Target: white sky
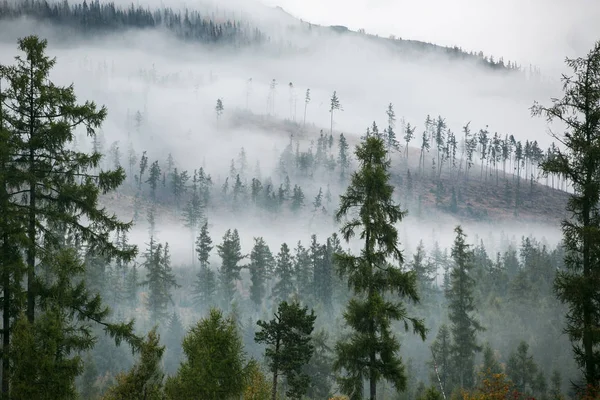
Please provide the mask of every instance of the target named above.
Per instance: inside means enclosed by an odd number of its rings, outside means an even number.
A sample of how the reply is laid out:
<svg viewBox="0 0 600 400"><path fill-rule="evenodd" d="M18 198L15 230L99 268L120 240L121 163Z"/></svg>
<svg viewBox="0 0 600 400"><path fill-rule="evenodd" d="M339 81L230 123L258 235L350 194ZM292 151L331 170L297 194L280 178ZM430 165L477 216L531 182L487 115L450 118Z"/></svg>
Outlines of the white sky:
<svg viewBox="0 0 600 400"><path fill-rule="evenodd" d="M387 36L391 34L404 38L426 41L443 45L457 45L468 50L475 50L517 61L523 64L530 62L543 68L548 72L548 68L562 64L565 56L584 55L600 37L600 0L361 0L260 0L270 6L279 5L294 16L316 24L335 25L344 25L352 29L364 28L367 32Z"/></svg>

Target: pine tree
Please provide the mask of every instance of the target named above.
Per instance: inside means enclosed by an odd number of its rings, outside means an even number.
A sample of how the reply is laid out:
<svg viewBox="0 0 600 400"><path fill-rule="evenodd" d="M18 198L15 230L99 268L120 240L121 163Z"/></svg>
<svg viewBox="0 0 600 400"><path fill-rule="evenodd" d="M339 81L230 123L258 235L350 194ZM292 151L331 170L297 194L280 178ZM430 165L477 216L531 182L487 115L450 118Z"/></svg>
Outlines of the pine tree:
<svg viewBox="0 0 600 400"><path fill-rule="evenodd" d="M165 369L168 374L171 374L175 373L182 359L182 352L180 344L185 334L184 328L180 318L177 312L172 312L168 325L166 337L169 343L167 346L165 358Z"/></svg>
<svg viewBox="0 0 600 400"><path fill-rule="evenodd" d="M239 235L237 229L232 231L228 229L223 237L223 243L217 246L217 252L222 261L219 271L219 278L221 293L225 305L228 309L236 292L236 284L241 278L240 272L242 267L238 264L244 257L241 252L241 248Z"/></svg>
<svg viewBox="0 0 600 400"><path fill-rule="evenodd" d="M196 304L206 308L212 305L216 288L216 282L215 273L210 267L209 259L211 250L213 249L212 240L210 237L208 229L208 221L205 221L201 228L200 233L196 241L196 252L200 267L194 286L193 293Z"/></svg>
<svg viewBox="0 0 600 400"><path fill-rule="evenodd" d="M248 373L252 364L247 362L245 358L243 344L235 320L231 317L225 318L220 310L211 309L209 315L200 321L189 330L183 341L183 351L186 357L179 367L177 374L168 378L165 384L165 391L168 399L193 399L220 400L232 398L239 398L244 391Z"/></svg>
<svg viewBox="0 0 600 400"><path fill-rule="evenodd" d="M140 171L138 183L139 184L138 188L140 191L142 186L143 180L143 175L147 167L148 162L148 158L146 155L146 151L144 151L140 160L140 164L139 165Z"/></svg>
<svg viewBox="0 0 600 400"><path fill-rule="evenodd" d="M336 91L334 91L330 100L330 107L329 111L331 114L331 119L330 134L332 134L333 130L334 111L338 110L343 111L338 97Z"/></svg>
<svg viewBox="0 0 600 400"><path fill-rule="evenodd" d="M385 132L385 141L386 151L390 157L392 151L400 151L400 145L396 137L396 133L394 131L396 118L392 103L390 103L386 111L386 114L388 118L388 126Z"/></svg>
<svg viewBox="0 0 600 400"><path fill-rule="evenodd" d="M531 392L535 383L535 378L538 371L537 366L533 360L533 356L529 354L529 345L525 342L521 340L516 351L511 354L506 366L506 373L515 385L518 391L522 393Z"/></svg>
<svg viewBox="0 0 600 400"><path fill-rule="evenodd" d="M314 328L315 315L313 310L309 315L307 306L303 308L296 302L289 304L285 301L280 303L274 319L268 322L260 320L256 324L262 329L255 334L255 341L268 346L265 352L269 367L273 375L272 395L271 400L277 400L277 388L279 376L283 375L287 380L288 388L286 395L294 399L300 399L306 392L310 383L309 376L301 370L310 360L314 351L311 335Z"/></svg>
<svg viewBox="0 0 600 400"><path fill-rule="evenodd" d="M224 110L224 106L222 100L223 99L217 99L217 100L215 108L217 120L217 127L219 123Z"/></svg>
<svg viewBox="0 0 600 400"><path fill-rule="evenodd" d="M127 293L127 299L129 304L131 308L135 309L137 306L138 297L139 279L137 269L137 264L133 264L127 276L125 284Z"/></svg>
<svg viewBox="0 0 600 400"><path fill-rule="evenodd" d="M164 399L163 390L163 382L164 374L161 369L160 365L164 350L164 346L160 346L160 338L155 328L149 332L146 340L141 347L140 358L138 362L133 366L129 372L117 375L115 385L109 388L108 392L101 398L104 400L122 400L126 399L137 400L160 400Z"/></svg>
<svg viewBox="0 0 600 400"><path fill-rule="evenodd" d="M20 304L11 304L11 291L21 290L21 261L25 262L27 279L25 311L28 322L35 331L35 318L38 304L50 291L49 287L35 277L39 263L51 264L58 251L66 247L64 233L68 231L84 246L90 246L107 256L129 260L135 257L136 248L120 251L109 238L111 234L128 230L132 225L121 222L98 205L99 194L113 191L125 180L125 174L122 167L115 171L104 171L94 175L99 168L102 156L99 152L84 153L68 148L74 138L73 131L79 127L86 127L88 133L93 139L106 116L106 108L97 109L94 103L77 104L73 86L63 87L56 86L48 79L55 62L45 54L47 43L34 35L19 40L19 49L25 53L25 57L17 56L15 66L0 66L0 80L8 84L0 89L0 161L3 165L0 174L0 214L3 220L0 227L1 255L4 319L3 346L9 348L10 316L16 317L22 309ZM70 324L74 318L85 323L93 316L103 323L109 312L97 314L102 305L98 298L93 310L87 309L88 295L83 286L78 289L86 295L68 298L53 311L60 315L64 312L71 316L59 322ZM128 335L132 338L132 325L117 325L106 324L107 331L119 340ZM5 352L3 356L2 392L8 397L9 362ZM57 280L67 285L71 282L47 275L48 283ZM53 271L54 274L64 274L70 264ZM63 340L72 340L66 332ZM73 274L72 279L82 278Z"/></svg>
<svg viewBox="0 0 600 400"><path fill-rule="evenodd" d="M140 284L148 287L148 296L146 305L150 312L152 321L160 322L167 316L167 308L172 302L171 289L179 286L176 281L170 265L170 256L168 243L163 246L162 244L156 244L152 236L144 255L144 266L147 270L146 280Z"/></svg>
<svg viewBox="0 0 600 400"><path fill-rule="evenodd" d="M270 277L274 268L275 261L271 252L268 246L262 237L253 239L255 242L250 255L250 263L248 267L250 271L251 286L250 289L250 298L257 307L261 306L266 294L267 281Z"/></svg>
<svg viewBox="0 0 600 400"><path fill-rule="evenodd" d="M346 140L342 132L339 137L338 146L338 163L340 167L340 175L342 182L345 178L346 173L350 166L348 151L349 147Z"/></svg>
<svg viewBox="0 0 600 400"><path fill-rule="evenodd" d="M293 265L293 259L289 248L287 244L283 243L277 256L275 268L275 276L277 277L277 281L274 286L272 296L277 302L289 300L288 299L294 291L294 283L293 278L294 274Z"/></svg>
<svg viewBox="0 0 600 400"><path fill-rule="evenodd" d="M597 327L600 323L600 307L593 299L598 298L600 291L599 279L600 275L600 264L596 261L600 246L600 225L598 203L600 195L600 187L597 183L598 172L600 164L598 136L600 131L600 101L600 42L597 42L585 58L567 59L566 63L573 71L573 77L563 75L564 96L560 99L553 99L552 106L548 107L535 103L531 110L533 115L543 115L550 121L557 120L566 126L566 132L558 138L564 144L565 150L557 149L556 155L542 163L542 169L545 174L554 174L567 177L574 190L566 209L574 217L562 223L566 253L565 261L566 269L557 272L554 286L559 300L569 306L566 330L572 341L576 361L584 373L587 384L597 388L600 384L600 336L596 333Z"/></svg>
<svg viewBox="0 0 600 400"><path fill-rule="evenodd" d="M192 245L192 265L194 265L195 255L194 245L196 238L197 227L201 224L204 217L203 206L202 200L200 196L198 184L198 174L195 169L193 179L192 192L184 210L184 216L185 226L190 230L190 234Z"/></svg>
<svg viewBox="0 0 600 400"><path fill-rule="evenodd" d="M313 293L313 285L314 283L312 278L313 274L311 267L311 259L309 251L299 241L295 249L294 262L294 276L296 280L296 290L300 298L305 299L310 299Z"/></svg>
<svg viewBox="0 0 600 400"><path fill-rule="evenodd" d="M414 133L416 129L416 127L412 127L410 123L408 123L405 128L404 134L404 138L406 145L405 151L406 153L406 158L408 161L409 155L409 145L410 141L414 138Z"/></svg>
<svg viewBox="0 0 600 400"><path fill-rule="evenodd" d="M477 343L476 333L484 329L472 314L476 309L473 294L475 281L472 275L473 264L472 262L473 254L465 240L466 236L459 225L455 228L456 236L451 254L455 265L451 272L449 286L445 293L448 300L449 314L453 339L452 351L456 377L460 388L470 389L474 384L474 361L475 353L481 351L481 347Z"/></svg>
<svg viewBox="0 0 600 400"><path fill-rule="evenodd" d="M355 208L359 209L358 216L345 223L341 229L343 237L348 242L360 227L359 236L365 243L360 256L338 253L336 259L340 274L345 275L356 296L349 302L344 318L353 331L349 337L336 343L335 369L344 371L346 375L340 378L340 388L343 393L350 395L352 400L362 398L363 379L369 380L370 400L376 400L377 382L382 379L391 381L398 390L406 388L406 378L401 360L397 353L400 347L391 330L391 321L398 320L412 323L414 331L424 339L426 330L421 320L409 317L403 304L384 301L384 292L394 292L413 301L418 301L416 275L412 272L404 272L386 261L389 257L400 263L404 260L398 245L398 233L394 224L402 220L405 214L392 200L393 188L389 183L389 164L383 141L371 135L356 148L356 155L361 168L353 174L351 183L340 199L340 207L335 217L339 221Z"/></svg>
<svg viewBox="0 0 600 400"><path fill-rule="evenodd" d="M303 122L303 126L307 125L306 124L306 115L307 107L311 100L310 95L310 89L308 89L306 90L305 99L304 118Z"/></svg>
<svg viewBox="0 0 600 400"><path fill-rule="evenodd" d="M161 174L161 170L158 161L154 161L151 165L149 172L149 176L147 180L146 179L146 183L149 183L151 190L151 196L153 201L156 201L156 190Z"/></svg>

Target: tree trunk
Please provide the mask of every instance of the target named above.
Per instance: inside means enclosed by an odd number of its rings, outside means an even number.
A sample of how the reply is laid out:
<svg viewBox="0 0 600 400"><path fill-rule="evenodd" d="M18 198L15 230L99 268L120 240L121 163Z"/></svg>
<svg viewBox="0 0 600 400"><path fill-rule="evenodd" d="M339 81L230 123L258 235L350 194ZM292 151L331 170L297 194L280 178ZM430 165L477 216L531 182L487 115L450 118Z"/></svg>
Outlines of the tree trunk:
<svg viewBox="0 0 600 400"><path fill-rule="evenodd" d="M29 182L29 206L28 237L29 242L27 252L27 317L30 323L34 324L35 314L35 269L36 247L36 191L35 166L34 135L35 135L34 126L35 112L33 78L34 80L33 68L30 61L30 78L29 109L29 165L28 165L30 177Z"/></svg>
<svg viewBox="0 0 600 400"><path fill-rule="evenodd" d="M276 400L277 396L278 371L278 367L277 362L275 362L273 374L272 389L272 391L271 400ZM277 358L279 352L280 342L279 338L278 338L275 345L275 354Z"/></svg>

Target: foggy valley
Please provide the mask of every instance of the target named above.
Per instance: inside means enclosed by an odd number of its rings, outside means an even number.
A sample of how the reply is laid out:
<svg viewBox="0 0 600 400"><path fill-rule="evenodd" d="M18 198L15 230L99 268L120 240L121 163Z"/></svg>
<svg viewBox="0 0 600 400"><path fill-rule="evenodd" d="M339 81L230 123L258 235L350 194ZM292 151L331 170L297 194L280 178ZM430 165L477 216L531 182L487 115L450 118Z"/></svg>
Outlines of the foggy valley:
<svg viewBox="0 0 600 400"><path fill-rule="evenodd" d="M3 296L2 399L474 399L596 399L600 391L598 245L600 98L600 45L590 42L577 54L562 54L560 44L547 55L532 51L530 60L509 60L500 55L347 29L342 22L329 26L298 19L284 9L246 0L131 4L19 1L0 2L0 260ZM563 57L582 57L579 64L566 64ZM580 28L587 35L597 34L595 28Z"/></svg>

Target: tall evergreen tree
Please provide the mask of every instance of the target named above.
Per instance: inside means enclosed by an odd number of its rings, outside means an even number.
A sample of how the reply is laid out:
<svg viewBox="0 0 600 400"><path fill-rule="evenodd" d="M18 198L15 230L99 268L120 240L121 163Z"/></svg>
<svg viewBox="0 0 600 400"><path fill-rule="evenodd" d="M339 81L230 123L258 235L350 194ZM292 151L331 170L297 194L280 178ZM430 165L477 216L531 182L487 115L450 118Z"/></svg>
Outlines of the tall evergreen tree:
<svg viewBox="0 0 600 400"><path fill-rule="evenodd" d="M168 243L163 246L161 243L156 244L153 237L151 237L146 251L144 254L144 266L147 270L146 280L140 284L148 287L148 291L147 306L150 312L152 321L163 321L167 314L168 307L172 302L172 296L171 292L172 288L180 287L177 283L170 264L170 256Z"/></svg>
<svg viewBox="0 0 600 400"><path fill-rule="evenodd" d="M339 137L338 146L338 163L340 167L340 176L343 181L345 179L346 173L350 166L348 151L349 146L346 139L342 132Z"/></svg>
<svg viewBox="0 0 600 400"><path fill-rule="evenodd" d="M566 126L565 133L559 137L565 148L564 150L557 149L556 154L542 164L542 169L545 174L555 174L567 177L574 191L567 205L567 212L574 217L562 223L566 253L565 260L566 270L558 271L554 285L558 298L569 307L566 330L571 339L577 363L584 372L586 383L595 387L600 386L600 337L597 333L597 327L600 323L600 307L596 300L600 294L600 264L597 259L600 252L600 226L599 211L600 186L597 181L600 168L600 144L598 140L600 133L600 42L597 42L586 57L566 60L566 64L573 70L573 76L562 75L564 94L562 98L553 99L552 105L548 107L535 103L532 109L532 114L546 117L549 122L557 120Z"/></svg>
<svg viewBox="0 0 600 400"><path fill-rule="evenodd" d="M333 130L334 111L338 110L343 111L341 104L337 95L336 91L334 91L330 100L330 107L329 111L331 115L331 119L330 134L332 134Z"/></svg>
<svg viewBox="0 0 600 400"><path fill-rule="evenodd" d="M200 233L196 241L196 252L200 267L194 285L193 293L196 304L206 308L212 306L217 284L214 271L210 267L209 259L211 250L213 249L212 242L208 229L208 221L205 221L201 228Z"/></svg>
<svg viewBox="0 0 600 400"><path fill-rule="evenodd" d="M228 309L236 292L236 284L241 278L240 272L242 267L239 263L244 257L241 252L241 248L239 235L237 229L232 231L228 229L223 237L223 242L217 246L217 252L222 261L219 271L219 278L221 293L225 305Z"/></svg>
<svg viewBox="0 0 600 400"><path fill-rule="evenodd" d="M218 400L234 398L240 398L244 390L250 364L245 358L242 340L239 333L236 322L232 317L225 318L220 310L211 309L209 315L190 329L184 339L182 345L185 359L181 364L176 375L169 377L165 384L165 391L168 399L195 399Z"/></svg>
<svg viewBox="0 0 600 400"><path fill-rule="evenodd" d="M250 298L257 307L261 306L266 294L267 286L267 281L271 276L275 262L274 258L268 246L262 236L254 239L255 243L250 255L250 263L248 267L250 271L251 286L250 289Z"/></svg>
<svg viewBox="0 0 600 400"><path fill-rule="evenodd" d="M36 277L36 270L40 262L50 263L59 249L66 247L65 236L66 231L81 244L107 256L129 260L135 256L136 248L121 250L109 239L112 233L129 230L131 224L123 223L98 205L98 196L116 189L126 179L123 169L93 173L99 169L102 156L99 152L83 153L68 147L74 140L73 130L84 126L92 139L106 116L105 107L98 109L93 102L77 104L73 86L59 87L49 80L50 72L56 62L45 54L47 43L34 35L19 40L19 50L25 53L25 57L17 56L15 66L0 66L0 80L7 84L0 89L0 124L2 173L11 174L0 179L2 194L0 200L2 255L3 290L4 294L3 307L15 307L13 312L4 313L3 345L9 348L10 316L16 317L21 307L17 303L9 304L22 279L17 268L21 262L17 247L24 250L27 280L25 311L29 323L34 329L38 303L49 291L48 286ZM90 321L96 311L87 308L88 294L66 299L59 307L59 314L66 310L81 321ZM9 370L8 353L3 352L3 394L8 395L8 379L11 374ZM132 325L121 325L118 332L115 325L106 324L106 330L122 339L126 331L132 333ZM54 281L55 277L47 276L46 282ZM100 316L102 323L107 316L105 312ZM52 273L64 273L65 269L58 269ZM99 298L95 307L102 307ZM64 323L72 322L67 318Z"/></svg>
<svg viewBox="0 0 600 400"><path fill-rule="evenodd" d="M462 388L471 389L474 384L474 354L482 350L477 341L477 332L484 330L477 319L472 315L475 310L474 293L475 280L472 275L473 264L472 260L473 254L465 240L466 236L459 225L455 229L456 235L451 254L455 264L450 274L449 286L446 291L446 296L448 300L449 316L451 323L451 330L453 337L452 351L454 367L457 383Z"/></svg>
<svg viewBox="0 0 600 400"><path fill-rule="evenodd" d="M272 296L277 302L289 300L288 299L294 291L294 281L293 258L287 244L283 243L277 256L275 268L275 276L277 277L277 281L274 286Z"/></svg>
<svg viewBox="0 0 600 400"><path fill-rule="evenodd" d="M413 328L424 340L426 331L422 321L408 316L404 305L399 302L391 302L384 297L386 292L393 292L414 302L418 302L416 275L412 272L404 272L388 262L388 257L401 264L403 256L398 246L398 233L394 225L404 217L405 212L392 201L393 187L389 183L389 164L383 141L371 135L356 148L356 155L361 167L353 175L350 185L340 199L340 207L335 217L339 221L350 214L351 209L358 208L358 213L343 225L341 232L346 242L355 235L357 228L364 245L360 256L338 253L336 262L340 273L347 277L350 287L356 295L349 303L344 319L353 332L336 344L336 354L335 369L345 373L340 379L340 389L353 400L362 398L364 378L369 381L370 400L375 400L377 395L377 382L382 379L391 381L398 390L406 388L406 378L401 359L398 354L400 345L391 330L391 321L396 320L404 321L408 330L408 322L412 323Z"/></svg>

